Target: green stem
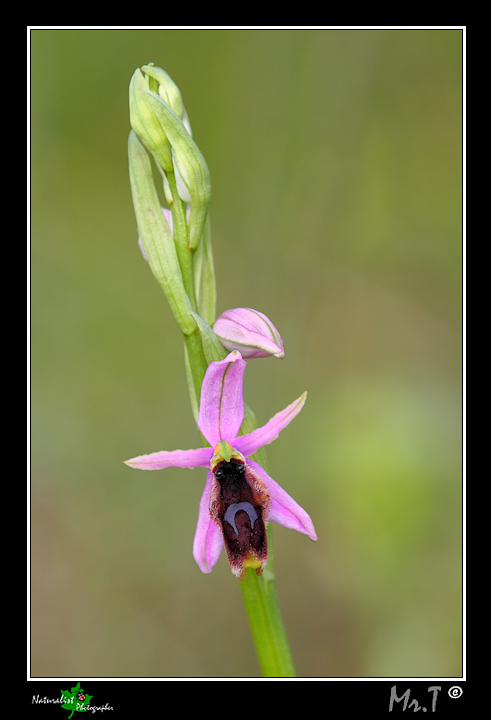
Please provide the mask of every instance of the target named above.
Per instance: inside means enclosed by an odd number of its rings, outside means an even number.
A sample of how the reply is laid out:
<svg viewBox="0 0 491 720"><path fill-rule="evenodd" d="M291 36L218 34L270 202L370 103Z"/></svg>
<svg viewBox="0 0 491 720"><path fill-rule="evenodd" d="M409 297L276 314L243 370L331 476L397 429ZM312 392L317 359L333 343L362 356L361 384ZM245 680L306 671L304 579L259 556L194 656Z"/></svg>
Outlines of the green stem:
<svg viewBox="0 0 491 720"><path fill-rule="evenodd" d="M264 677L295 677L295 671L279 606L274 583L274 575L271 568L272 560L272 541L270 529L268 527L268 540L269 548L267 565L262 575L258 576L250 568L244 581L240 583L241 590L252 633L261 670Z"/></svg>
<svg viewBox="0 0 491 720"><path fill-rule="evenodd" d="M268 549L268 560L262 575L258 576L252 568L248 569L245 581L239 582L261 670L264 677L295 677L295 671L284 625L282 619L275 588L274 561L274 550L271 524L267 526ZM245 413L240 434L246 434L257 428L257 421L255 415L248 405L245 405ZM268 472L268 461L264 445L252 457L257 462Z"/></svg>
<svg viewBox="0 0 491 720"><path fill-rule="evenodd" d="M197 309L197 303L194 283L193 264L193 259L194 251L189 248L189 234L186 220L185 205L178 194L175 176L174 172L166 172L166 176L172 196L172 202L170 206L173 222L173 233L175 245L183 279L184 286L188 295L192 308L196 313Z"/></svg>
<svg viewBox="0 0 491 720"><path fill-rule="evenodd" d="M199 331L197 328L195 332L189 335L184 335L186 368L191 405L196 422L198 417L201 388L207 366L207 364Z"/></svg>

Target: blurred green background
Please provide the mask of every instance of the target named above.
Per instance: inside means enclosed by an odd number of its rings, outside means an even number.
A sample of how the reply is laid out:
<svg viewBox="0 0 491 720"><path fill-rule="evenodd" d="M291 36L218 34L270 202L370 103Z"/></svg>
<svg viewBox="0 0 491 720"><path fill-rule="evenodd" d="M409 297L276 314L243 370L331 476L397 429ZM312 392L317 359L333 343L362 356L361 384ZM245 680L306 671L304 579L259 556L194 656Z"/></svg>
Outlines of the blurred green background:
<svg viewBox="0 0 491 720"><path fill-rule="evenodd" d="M458 30L31 30L31 276L32 481L31 671L33 676L258 677L259 671L240 592L223 555L211 575L202 575L192 557L192 542L205 475L202 469L140 473L122 464L128 457L161 449L196 447L200 442L188 401L181 339L163 295L139 252L127 171L128 85L135 68L151 61L165 69L181 89L196 140L210 167L213 191L211 213L220 311L248 305L268 314L283 336L287 358L250 361L244 395L262 423L306 390L310 393L303 412L268 450L270 472L313 517L319 542L275 525L275 568L280 602L299 676L457 676L461 674L461 561L462 33Z"/></svg>

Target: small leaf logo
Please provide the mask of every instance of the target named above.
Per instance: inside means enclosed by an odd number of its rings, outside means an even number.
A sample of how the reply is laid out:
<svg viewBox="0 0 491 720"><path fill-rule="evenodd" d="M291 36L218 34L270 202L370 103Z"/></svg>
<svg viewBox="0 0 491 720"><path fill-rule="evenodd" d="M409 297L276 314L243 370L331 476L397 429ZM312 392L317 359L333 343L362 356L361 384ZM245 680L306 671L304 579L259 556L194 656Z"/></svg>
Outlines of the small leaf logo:
<svg viewBox="0 0 491 720"><path fill-rule="evenodd" d="M72 687L70 691L66 690L61 690L61 694L64 701L61 707L66 710L70 710L71 713L68 719L72 718L74 712L85 712L93 696L86 694L81 686L79 681L76 686Z"/></svg>

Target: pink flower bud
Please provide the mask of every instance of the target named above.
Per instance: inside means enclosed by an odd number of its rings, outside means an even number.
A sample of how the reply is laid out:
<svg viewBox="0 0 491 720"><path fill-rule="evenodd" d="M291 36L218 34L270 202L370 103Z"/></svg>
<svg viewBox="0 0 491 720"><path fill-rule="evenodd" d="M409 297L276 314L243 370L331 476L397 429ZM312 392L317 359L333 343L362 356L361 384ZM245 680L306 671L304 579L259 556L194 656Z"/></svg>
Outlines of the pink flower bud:
<svg viewBox="0 0 491 720"><path fill-rule="evenodd" d="M255 310L248 308L239 308L225 311L214 323L213 330L225 348L231 351L238 350L244 358L253 358L273 356L279 358L283 358L285 354L283 348L283 341L277 329L265 315Z"/></svg>

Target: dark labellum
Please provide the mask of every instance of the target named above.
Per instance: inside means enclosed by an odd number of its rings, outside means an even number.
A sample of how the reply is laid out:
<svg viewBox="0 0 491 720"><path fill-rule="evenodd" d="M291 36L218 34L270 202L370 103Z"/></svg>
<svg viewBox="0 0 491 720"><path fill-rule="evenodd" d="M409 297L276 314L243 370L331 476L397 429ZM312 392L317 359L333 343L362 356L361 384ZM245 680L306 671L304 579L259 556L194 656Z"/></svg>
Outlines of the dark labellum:
<svg viewBox="0 0 491 720"><path fill-rule="evenodd" d="M228 557L233 571L240 579L244 579L247 566L252 567L261 572L267 558L267 541L265 523L269 506L269 494L262 480L240 460L231 459L230 462L220 461L214 469L215 482L212 494L210 510L212 515L221 526Z"/></svg>

